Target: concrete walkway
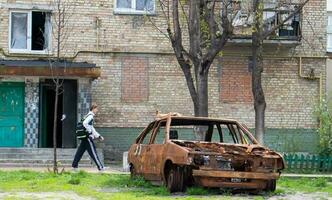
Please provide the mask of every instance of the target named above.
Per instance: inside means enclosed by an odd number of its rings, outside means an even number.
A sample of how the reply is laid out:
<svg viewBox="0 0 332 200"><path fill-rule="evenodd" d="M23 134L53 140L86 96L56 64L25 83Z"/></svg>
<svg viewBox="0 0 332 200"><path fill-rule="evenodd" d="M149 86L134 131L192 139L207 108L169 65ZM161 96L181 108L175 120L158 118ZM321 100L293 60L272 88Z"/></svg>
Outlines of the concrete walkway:
<svg viewBox="0 0 332 200"><path fill-rule="evenodd" d="M24 170L40 172L52 172L53 169L51 165L49 168L42 167L44 168L38 167L0 167L0 170L3 171L15 171ZM112 174L131 174L128 172L124 172L122 171L122 167L118 165L110 165L112 166L106 165L107 169L101 173ZM79 170L82 170L89 173L100 173L96 167L81 167L83 168L79 168ZM73 168L69 167L59 167L59 171L65 170L63 171L67 172L71 172Z"/></svg>

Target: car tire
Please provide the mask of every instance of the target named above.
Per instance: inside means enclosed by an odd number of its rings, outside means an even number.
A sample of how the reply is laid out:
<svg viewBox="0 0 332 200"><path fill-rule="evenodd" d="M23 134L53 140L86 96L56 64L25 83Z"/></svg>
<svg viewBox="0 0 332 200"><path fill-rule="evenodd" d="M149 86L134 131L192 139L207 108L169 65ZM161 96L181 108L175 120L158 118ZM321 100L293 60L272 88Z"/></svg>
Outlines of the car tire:
<svg viewBox="0 0 332 200"><path fill-rule="evenodd" d="M166 186L170 193L178 192L183 192L184 188L183 179L183 171L181 167L173 166L169 171L167 175Z"/></svg>
<svg viewBox="0 0 332 200"><path fill-rule="evenodd" d="M265 191L268 192L274 192L276 189L276 179L271 179L273 180L269 180L267 181Z"/></svg>

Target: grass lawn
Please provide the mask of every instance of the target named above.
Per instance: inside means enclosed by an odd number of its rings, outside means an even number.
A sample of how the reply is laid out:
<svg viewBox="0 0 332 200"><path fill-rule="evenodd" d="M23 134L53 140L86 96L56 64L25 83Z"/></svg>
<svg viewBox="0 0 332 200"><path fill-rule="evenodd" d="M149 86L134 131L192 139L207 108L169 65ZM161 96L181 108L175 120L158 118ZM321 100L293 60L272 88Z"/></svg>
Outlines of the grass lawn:
<svg viewBox="0 0 332 200"><path fill-rule="evenodd" d="M0 171L0 200L3 193L11 194L3 197L5 199L20 199L24 198L20 194L55 192L54 194L70 192L77 195L83 199L110 199L114 200L149 199L185 199L189 200L198 199L248 199L248 197L242 195L235 197L228 191L213 190L209 190L201 188L190 188L183 194L170 195L164 187L159 187L153 186L141 178L130 179L129 175L103 174L90 174L82 171L74 174L70 173L64 173L60 175L55 175L51 173L43 173L27 171L14 171L8 172ZM272 196L280 196L300 192L306 193L323 192L328 196L332 197L332 184L329 179L321 178L317 178L313 179L307 178L296 179L292 178L281 178L277 184L277 189L274 193L257 195L249 197L251 199L266 199ZM27 199L37 199L34 197L24 197ZM56 199L63 199L59 197Z"/></svg>

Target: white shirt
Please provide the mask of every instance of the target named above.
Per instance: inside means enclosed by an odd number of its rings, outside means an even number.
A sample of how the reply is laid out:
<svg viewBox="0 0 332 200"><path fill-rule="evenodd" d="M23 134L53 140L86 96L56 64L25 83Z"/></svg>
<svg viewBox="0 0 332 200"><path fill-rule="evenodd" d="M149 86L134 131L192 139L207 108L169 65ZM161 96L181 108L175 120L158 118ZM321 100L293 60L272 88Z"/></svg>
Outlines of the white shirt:
<svg viewBox="0 0 332 200"><path fill-rule="evenodd" d="M87 115L87 116L83 122L83 126L85 127L87 132L90 134L92 134L88 136L93 138L91 139L95 139L100 137L100 135L95 129L93 126L93 122L91 125L89 123L94 119L94 115L95 115L91 110Z"/></svg>

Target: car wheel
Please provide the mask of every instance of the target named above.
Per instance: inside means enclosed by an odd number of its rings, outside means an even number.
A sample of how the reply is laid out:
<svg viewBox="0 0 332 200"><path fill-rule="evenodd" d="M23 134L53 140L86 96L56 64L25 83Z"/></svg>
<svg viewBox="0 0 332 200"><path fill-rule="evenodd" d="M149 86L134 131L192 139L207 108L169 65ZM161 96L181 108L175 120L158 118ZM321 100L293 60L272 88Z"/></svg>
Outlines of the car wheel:
<svg viewBox="0 0 332 200"><path fill-rule="evenodd" d="M273 180L268 180L266 186L265 191L270 192L272 192L276 190L276 179L271 179Z"/></svg>
<svg viewBox="0 0 332 200"><path fill-rule="evenodd" d="M167 188L171 193L176 192L181 192L184 190L183 177L183 172L182 168L175 166L173 168L172 166L167 175L167 180L166 184Z"/></svg>

